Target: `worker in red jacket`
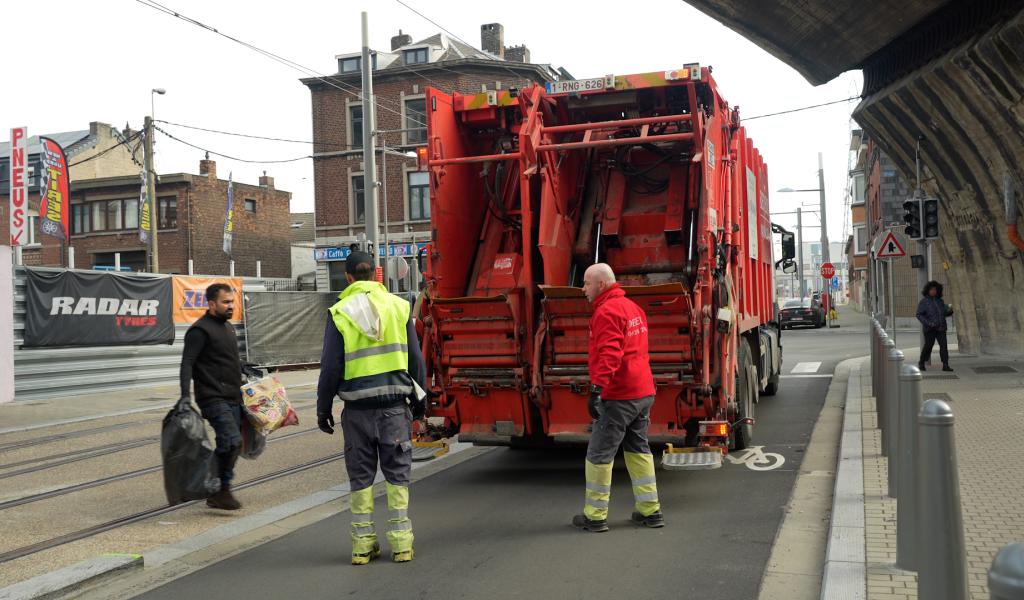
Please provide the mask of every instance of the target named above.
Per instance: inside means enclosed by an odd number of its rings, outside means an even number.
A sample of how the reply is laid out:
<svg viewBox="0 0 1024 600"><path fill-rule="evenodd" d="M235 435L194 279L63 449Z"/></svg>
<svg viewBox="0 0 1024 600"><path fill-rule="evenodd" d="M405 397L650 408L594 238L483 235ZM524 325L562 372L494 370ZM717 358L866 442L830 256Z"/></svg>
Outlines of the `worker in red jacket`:
<svg viewBox="0 0 1024 600"><path fill-rule="evenodd" d="M595 309L590 321L589 359L590 393L587 409L594 420L585 463L586 492L583 514L573 517L573 524L584 531L603 532L608 530L607 519L614 458L619 446L623 446L625 462L632 481L635 504L631 519L637 525L655 528L664 526L656 485L654 461L648 442L649 415L655 398L655 387L649 363L647 318L642 309L628 298L615 281L614 273L608 264L598 263L587 269L584 276L584 293Z"/></svg>

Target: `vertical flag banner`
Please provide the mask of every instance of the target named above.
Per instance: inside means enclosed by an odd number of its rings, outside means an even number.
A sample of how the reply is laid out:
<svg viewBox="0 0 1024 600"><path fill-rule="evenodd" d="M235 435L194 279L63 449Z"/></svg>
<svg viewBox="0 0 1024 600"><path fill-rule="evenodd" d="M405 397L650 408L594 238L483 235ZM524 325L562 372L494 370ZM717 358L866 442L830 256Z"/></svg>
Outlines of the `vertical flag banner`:
<svg viewBox="0 0 1024 600"><path fill-rule="evenodd" d="M40 188L40 229L42 233L68 241L70 232L69 221L69 196L70 192L68 163L63 149L57 142L49 138L40 136L42 168L42 184Z"/></svg>
<svg viewBox="0 0 1024 600"><path fill-rule="evenodd" d="M152 212L148 195L148 174L147 170L144 166L141 172L141 181L140 196L138 204L140 213L138 221L139 225L139 239L141 243L148 245L152 229ZM139 132L144 145L145 139L146 131Z"/></svg>
<svg viewBox="0 0 1024 600"><path fill-rule="evenodd" d="M232 174L229 172L229 180L227 192L227 200L226 215L224 224L223 241L223 251L229 255L231 254L233 234L233 183Z"/></svg>
<svg viewBox="0 0 1024 600"><path fill-rule="evenodd" d="M10 187L9 199L10 203L10 247L23 245L28 242L26 229L27 221L27 170L26 166L27 154L26 148L27 134L27 127L11 128L11 151L9 175Z"/></svg>

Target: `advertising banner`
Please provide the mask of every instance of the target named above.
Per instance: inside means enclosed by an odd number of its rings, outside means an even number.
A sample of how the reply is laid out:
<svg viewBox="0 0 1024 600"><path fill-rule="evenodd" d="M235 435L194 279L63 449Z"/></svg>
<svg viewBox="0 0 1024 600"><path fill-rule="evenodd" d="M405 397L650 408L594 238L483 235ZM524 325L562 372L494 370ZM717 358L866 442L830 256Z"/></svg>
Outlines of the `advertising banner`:
<svg viewBox="0 0 1024 600"><path fill-rule="evenodd" d="M139 226L139 241L144 244L149 244L150 237L152 229L152 216L153 212L151 208L150 199L148 195L148 175L147 171L144 167L140 173L141 177L140 198L138 204L140 212L138 220ZM143 131L140 135L144 138L145 132Z"/></svg>
<svg viewBox="0 0 1024 600"><path fill-rule="evenodd" d="M229 255L231 254L233 235L233 187L232 174L229 173L229 181L227 191L227 198L226 213L223 234L223 252Z"/></svg>
<svg viewBox="0 0 1024 600"><path fill-rule="evenodd" d="M68 241L70 236L69 217L69 168L64 150L55 140L40 136L42 168L42 184L40 188L40 229L42 233Z"/></svg>
<svg viewBox="0 0 1024 600"><path fill-rule="evenodd" d="M174 309L173 314L173 320L175 324L191 324L200 318L206 313L208 306L205 296L206 288L215 283L223 283L229 285L235 292L236 299L233 313L232 322L239 323L244 319L243 301L242 297L243 283L240 278L209 278L182 276L173 276L172 280Z"/></svg>
<svg viewBox="0 0 1024 600"><path fill-rule="evenodd" d="M27 197L27 151L26 147L27 135L27 127L11 128L9 181L10 185L9 199L10 229L10 247L25 245L28 241L27 224L28 220L27 213L28 208Z"/></svg>
<svg viewBox="0 0 1024 600"><path fill-rule="evenodd" d="M24 347L58 346L106 346L174 343L170 279L105 273L73 272L42 272L27 268L26 309Z"/></svg>

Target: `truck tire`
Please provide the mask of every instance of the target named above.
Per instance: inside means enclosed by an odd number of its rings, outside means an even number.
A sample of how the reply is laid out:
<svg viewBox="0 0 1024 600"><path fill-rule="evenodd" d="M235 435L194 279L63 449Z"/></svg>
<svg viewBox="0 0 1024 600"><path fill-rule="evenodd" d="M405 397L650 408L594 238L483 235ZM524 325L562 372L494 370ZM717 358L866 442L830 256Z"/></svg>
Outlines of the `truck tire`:
<svg viewBox="0 0 1024 600"><path fill-rule="evenodd" d="M741 338L738 342L736 387L737 401L737 420L749 417L754 417L754 396L757 392L756 379L751 377L753 366L750 349L745 339ZM753 426L749 424L742 424L735 427L730 438L730 450L744 450L749 446L752 439Z"/></svg>
<svg viewBox="0 0 1024 600"><path fill-rule="evenodd" d="M780 377L777 373L770 376L764 390L759 394L762 396L773 396L777 394L779 387L780 381Z"/></svg>

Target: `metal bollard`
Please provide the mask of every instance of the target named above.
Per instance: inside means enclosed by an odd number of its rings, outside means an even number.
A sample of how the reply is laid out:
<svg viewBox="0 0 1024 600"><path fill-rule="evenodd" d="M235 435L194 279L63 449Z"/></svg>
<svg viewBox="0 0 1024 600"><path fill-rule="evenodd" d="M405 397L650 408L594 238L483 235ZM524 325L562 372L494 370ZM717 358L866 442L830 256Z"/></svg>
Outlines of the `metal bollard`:
<svg viewBox="0 0 1024 600"><path fill-rule="evenodd" d="M953 411L946 402L934 398L925 402L918 416L918 451L917 496L920 500L918 518L918 598L932 600L967 600L968 592L965 547L953 425L954 419Z"/></svg>
<svg viewBox="0 0 1024 600"><path fill-rule="evenodd" d="M988 574L988 583L991 600L1019 600L1024 599L1024 543L1012 543L1002 548L995 556Z"/></svg>
<svg viewBox="0 0 1024 600"><path fill-rule="evenodd" d="M881 431L881 452L888 457L888 448L892 433L887 422L888 413L887 408L889 398L895 395L895 390L888 387L888 381L886 375L888 364L887 358L896 345L883 331L881 347L882 351L879 357L879 389L876 395L876 415Z"/></svg>
<svg viewBox="0 0 1024 600"><path fill-rule="evenodd" d="M888 484L888 496L895 499L898 494L898 476L900 468L900 458L898 450L898 441L900 436L899 411L901 400L899 377L904 360L904 353L894 348L888 353L885 385L887 392L885 409L886 413L886 425L888 432L886 454L887 458Z"/></svg>
<svg viewBox="0 0 1024 600"><path fill-rule="evenodd" d="M872 319L870 327L870 335L869 333L870 343L871 384L874 396L878 388L877 379L877 361L879 341L879 330L877 321Z"/></svg>
<svg viewBox="0 0 1024 600"><path fill-rule="evenodd" d="M920 412L922 401L921 384L922 376L918 368L912 365L903 365L900 374L899 432L897 438L899 468L897 514L897 553L896 566L902 569L912 571L917 570L917 502L916 497L917 449L917 416Z"/></svg>

